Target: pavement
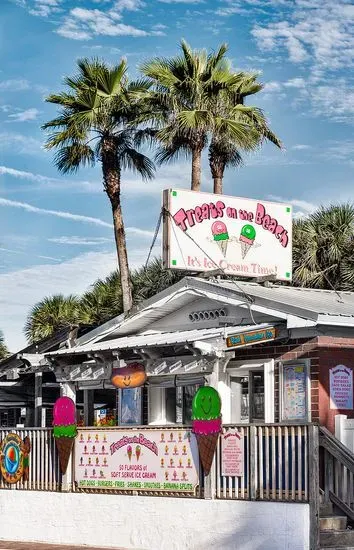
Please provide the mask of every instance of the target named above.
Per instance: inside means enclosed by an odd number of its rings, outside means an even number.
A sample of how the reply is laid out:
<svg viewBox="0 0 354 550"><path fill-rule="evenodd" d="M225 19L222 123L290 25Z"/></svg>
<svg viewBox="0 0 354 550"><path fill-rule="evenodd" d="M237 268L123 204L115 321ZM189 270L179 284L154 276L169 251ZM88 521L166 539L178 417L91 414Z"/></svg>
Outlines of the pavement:
<svg viewBox="0 0 354 550"><path fill-rule="evenodd" d="M107 550L107 547L78 546L49 544L35 543L14 542L8 541L0 541L0 550ZM119 548L111 548L108 550L123 550L125 549Z"/></svg>

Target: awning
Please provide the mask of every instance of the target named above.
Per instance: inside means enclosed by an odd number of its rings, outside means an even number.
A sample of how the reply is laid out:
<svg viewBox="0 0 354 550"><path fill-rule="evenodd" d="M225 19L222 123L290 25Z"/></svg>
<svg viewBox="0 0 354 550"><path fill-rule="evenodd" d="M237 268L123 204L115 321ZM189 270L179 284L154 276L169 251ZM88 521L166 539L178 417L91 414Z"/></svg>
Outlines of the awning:
<svg viewBox="0 0 354 550"><path fill-rule="evenodd" d="M225 348L225 339L231 334L235 334L257 330L272 328L270 324L256 324L254 325L232 326L223 326L211 328L169 332L157 332L146 334L140 334L114 339L93 344L88 344L67 349L58 350L45 355L48 357L60 357L68 355L79 355L92 354L107 351L115 351L129 349L152 347L159 347L178 344L192 344L197 342L210 340L219 342L220 349Z"/></svg>

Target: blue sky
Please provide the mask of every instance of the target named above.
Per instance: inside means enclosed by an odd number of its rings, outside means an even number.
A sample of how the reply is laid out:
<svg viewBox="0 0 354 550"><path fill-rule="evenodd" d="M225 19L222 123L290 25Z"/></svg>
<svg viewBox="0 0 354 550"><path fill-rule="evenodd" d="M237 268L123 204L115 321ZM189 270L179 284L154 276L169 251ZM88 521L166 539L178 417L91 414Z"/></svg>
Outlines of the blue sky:
<svg viewBox="0 0 354 550"><path fill-rule="evenodd" d="M114 64L123 56L127 58L132 78L137 75L137 66L142 60L157 55L174 55L183 36L193 47L215 48L225 40L229 45L229 56L236 68L259 70L266 89L253 101L265 110L273 129L285 143L283 153L270 146L247 158L244 168L227 172L224 193L266 199L291 201L297 214L306 214L322 203L353 200L354 116L353 58L354 52L354 4L349 0L184 0L3 0L1 4L0 126L0 326L11 349L15 351L24 345L23 326L30 307L46 295L57 293L81 293L98 277L107 275L116 266L109 206L103 192L99 168L81 171L76 177L62 177L52 164L52 155L44 150L41 124L55 115L55 107L42 101L47 93L61 90L63 77L74 72L76 58L99 56ZM123 176L124 209L131 266L138 266L145 261L158 216L163 187L189 187L189 163L184 161L158 169L156 180L146 184L130 173ZM203 174L203 190L210 190L211 183L205 158Z"/></svg>

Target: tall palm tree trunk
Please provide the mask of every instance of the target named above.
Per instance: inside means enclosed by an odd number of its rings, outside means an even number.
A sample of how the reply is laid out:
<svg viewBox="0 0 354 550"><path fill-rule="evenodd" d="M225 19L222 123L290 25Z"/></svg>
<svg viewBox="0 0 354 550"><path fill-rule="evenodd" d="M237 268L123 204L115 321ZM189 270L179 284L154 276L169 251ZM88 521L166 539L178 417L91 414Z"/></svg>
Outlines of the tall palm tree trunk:
<svg viewBox="0 0 354 550"><path fill-rule="evenodd" d="M226 165L222 156L218 150L217 141L213 138L213 139L209 148L209 165L211 173L213 180L213 192L216 194L223 194L223 178Z"/></svg>
<svg viewBox="0 0 354 550"><path fill-rule="evenodd" d="M123 302L123 311L126 312L130 310L132 306L132 288L129 270L124 224L122 212L120 190L120 169L115 142L113 138L104 138L102 141L102 166L104 186L110 200L112 209L114 227L114 231L118 260Z"/></svg>
<svg viewBox="0 0 354 550"><path fill-rule="evenodd" d="M213 177L214 184L213 187L213 193L216 194L222 194L223 192L223 177L221 176L217 176Z"/></svg>
<svg viewBox="0 0 354 550"><path fill-rule="evenodd" d="M196 191L200 191L201 183L201 160L202 150L198 147L192 149L192 161L191 184L191 190Z"/></svg>

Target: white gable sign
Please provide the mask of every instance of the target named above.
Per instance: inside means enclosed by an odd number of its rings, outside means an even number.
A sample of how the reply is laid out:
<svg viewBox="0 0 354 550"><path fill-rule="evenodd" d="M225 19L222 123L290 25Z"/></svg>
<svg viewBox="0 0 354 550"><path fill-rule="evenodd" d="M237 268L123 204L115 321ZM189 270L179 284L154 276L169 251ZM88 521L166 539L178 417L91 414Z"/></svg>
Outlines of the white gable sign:
<svg viewBox="0 0 354 550"><path fill-rule="evenodd" d="M258 200L196 192L176 189L164 191L164 204L165 212L163 254L165 266L172 269L204 272L220 268L225 274L255 277L274 274L278 280L290 281L292 277L292 210L289 205Z"/></svg>

